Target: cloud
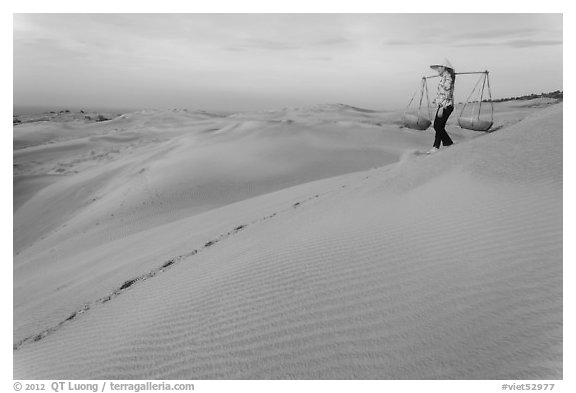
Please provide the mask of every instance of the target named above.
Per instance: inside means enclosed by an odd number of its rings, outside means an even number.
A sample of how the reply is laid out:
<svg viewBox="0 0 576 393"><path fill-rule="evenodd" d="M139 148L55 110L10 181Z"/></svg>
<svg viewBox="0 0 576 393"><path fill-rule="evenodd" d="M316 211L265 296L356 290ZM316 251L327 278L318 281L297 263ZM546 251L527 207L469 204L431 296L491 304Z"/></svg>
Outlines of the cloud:
<svg viewBox="0 0 576 393"><path fill-rule="evenodd" d="M549 46L562 45L564 41L560 40L545 40L523 39L518 39L516 40L511 40L496 42L475 42L454 44L450 46L457 47L475 47L484 46L486 47L491 46L493 47L498 46L502 47L523 48L535 47L544 46Z"/></svg>
<svg viewBox="0 0 576 393"><path fill-rule="evenodd" d="M385 46L394 46L398 47L407 46L412 46L435 45L444 45L449 41L445 38L435 38L428 37L424 38L416 38L412 40L402 39L394 39L383 42Z"/></svg>
<svg viewBox="0 0 576 393"><path fill-rule="evenodd" d="M316 47L331 47L345 44L351 42L347 39L342 37L332 37L328 38L309 42L303 41L298 43L285 41L259 38L250 38L242 40L238 44L227 46L223 49L231 51L246 51L252 49L279 51L286 51L308 49Z"/></svg>
<svg viewBox="0 0 576 393"><path fill-rule="evenodd" d="M519 47L547 46L556 45L562 45L564 41L560 40L514 40L514 41L507 42L509 46L521 48Z"/></svg>
<svg viewBox="0 0 576 393"><path fill-rule="evenodd" d="M477 39L496 38L500 38L512 36L519 36L523 35L538 34L542 32L536 28L520 28L518 29L496 29L454 34L452 39Z"/></svg>
<svg viewBox="0 0 576 393"><path fill-rule="evenodd" d="M317 57L313 57L312 60L319 61L331 61L334 59L330 56L315 56Z"/></svg>
<svg viewBox="0 0 576 393"><path fill-rule="evenodd" d="M428 36L427 37L415 38L411 40L405 39L393 39L385 41L383 45L394 46L409 46L430 45L434 45L438 44L445 45L450 40L443 36L434 37Z"/></svg>
<svg viewBox="0 0 576 393"><path fill-rule="evenodd" d="M239 47L230 46L222 48L227 51L238 52L244 52L248 51L248 48L244 47Z"/></svg>
<svg viewBox="0 0 576 393"><path fill-rule="evenodd" d="M349 40L345 38L341 37L331 37L333 38L329 38L318 41L315 42L314 45L323 46L331 46L345 44L349 42Z"/></svg>
<svg viewBox="0 0 576 393"><path fill-rule="evenodd" d="M398 40L389 40L384 42L384 45L400 46L404 46L415 45L418 43L416 41Z"/></svg>
<svg viewBox="0 0 576 393"><path fill-rule="evenodd" d="M236 50L249 49L260 49L267 50L280 51L300 49L302 47L292 43L275 40L264 39L258 38L250 38L242 41L242 42L235 46L228 47L229 51L232 48L236 48Z"/></svg>
<svg viewBox="0 0 576 393"><path fill-rule="evenodd" d="M479 47L484 46L522 48L544 46L563 45L562 39L540 39L527 37L511 39L506 37L529 35L542 35L541 31L537 29L527 29L490 30L479 32L473 32L449 36L440 36L409 40L405 39L395 39L384 41L384 46L404 46L441 45L455 47Z"/></svg>
<svg viewBox="0 0 576 393"><path fill-rule="evenodd" d="M49 63L54 60L65 59L69 61L82 60L86 60L92 57L90 49L87 45L80 41L72 39L56 39L49 37L34 37L32 38L14 39L14 59L20 59L32 61L45 61Z"/></svg>

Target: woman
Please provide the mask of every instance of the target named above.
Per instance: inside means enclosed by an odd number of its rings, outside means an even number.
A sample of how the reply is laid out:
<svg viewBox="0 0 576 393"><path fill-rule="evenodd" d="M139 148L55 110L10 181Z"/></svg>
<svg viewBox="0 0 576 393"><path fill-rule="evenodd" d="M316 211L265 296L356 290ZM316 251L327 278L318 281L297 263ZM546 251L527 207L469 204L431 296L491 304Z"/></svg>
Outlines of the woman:
<svg viewBox="0 0 576 393"><path fill-rule="evenodd" d="M453 142L446 131L445 126L448 119L454 108L453 95L454 91L455 73L454 68L446 58L443 63L431 65L430 68L435 69L441 78L437 91L437 96L433 102L438 106L434 122L435 138L433 148L426 153L433 154L439 150L441 143L445 146L449 146L453 144Z"/></svg>

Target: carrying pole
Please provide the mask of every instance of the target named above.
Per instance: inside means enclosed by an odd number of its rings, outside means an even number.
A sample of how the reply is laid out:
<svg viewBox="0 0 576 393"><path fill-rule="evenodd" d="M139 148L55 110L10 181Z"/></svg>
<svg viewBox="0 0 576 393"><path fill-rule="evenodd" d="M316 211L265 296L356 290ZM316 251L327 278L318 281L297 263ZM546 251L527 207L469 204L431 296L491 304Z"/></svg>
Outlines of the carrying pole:
<svg viewBox="0 0 576 393"><path fill-rule="evenodd" d="M464 74L488 74L488 72L486 69L485 71L473 72L458 72L454 73L457 75Z"/></svg>
<svg viewBox="0 0 576 393"><path fill-rule="evenodd" d="M488 71L481 71L477 72L455 72L455 75L474 74L488 74ZM440 77L440 75L436 75L432 76L426 76L423 78L430 79Z"/></svg>

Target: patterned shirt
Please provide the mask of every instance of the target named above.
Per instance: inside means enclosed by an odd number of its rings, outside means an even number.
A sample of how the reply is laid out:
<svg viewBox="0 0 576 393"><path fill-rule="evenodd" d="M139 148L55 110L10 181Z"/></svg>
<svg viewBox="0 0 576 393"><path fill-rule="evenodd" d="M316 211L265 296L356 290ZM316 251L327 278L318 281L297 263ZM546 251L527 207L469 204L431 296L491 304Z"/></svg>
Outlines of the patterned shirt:
<svg viewBox="0 0 576 393"><path fill-rule="evenodd" d="M450 72L445 70L441 75L441 79L438 85L437 92L437 96L433 102L438 106L445 108L449 106L454 104L453 100L454 86L454 82Z"/></svg>

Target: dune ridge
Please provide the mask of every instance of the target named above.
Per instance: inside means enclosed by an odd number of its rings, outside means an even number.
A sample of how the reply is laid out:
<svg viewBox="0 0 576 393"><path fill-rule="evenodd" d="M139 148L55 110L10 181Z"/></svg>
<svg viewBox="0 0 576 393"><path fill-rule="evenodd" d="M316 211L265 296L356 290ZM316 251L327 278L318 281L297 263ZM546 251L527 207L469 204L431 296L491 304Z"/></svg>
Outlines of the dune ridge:
<svg viewBox="0 0 576 393"><path fill-rule="evenodd" d="M161 264L160 255L174 255L204 246L204 252L186 256L152 278L124 288L122 296L96 306L40 340L23 345L14 352L14 378L208 379L279 378L321 379L562 379L562 104L541 110L496 133L467 141L429 158L406 155L396 164L304 184L230 204L141 233L107 244L107 253L124 273L152 271L142 268ZM242 230L208 245L213 239L243 225ZM27 326L46 326L47 318L41 318ZM115 261L113 255L122 253L128 259ZM100 260L97 249L85 252ZM59 315L70 316L66 306ZM146 243L156 238L156 246Z"/></svg>
<svg viewBox="0 0 576 393"><path fill-rule="evenodd" d="M344 126L339 128L276 123L268 119L236 120L214 116L205 122L185 111L167 112L150 111L125 115L108 122L85 125L79 130L63 131L50 143L17 150L15 154L15 172L22 187L28 183L30 191L18 201L15 216L18 225L15 229L15 253L51 247L40 239L50 237L58 244L80 232L94 232L90 245L98 242L103 232L94 225L106 218L106 232L117 238L147 227L168 222L175 218L199 213L243 199L317 179L378 166L395 161L405 146L422 144L424 139L421 135L401 134L382 135L382 128L372 127L359 131ZM46 227L36 225L35 218L43 211L46 200L62 201L63 205L54 204L53 213L55 217L73 213L67 205L77 205L79 210L74 213L77 224L61 227L66 220L45 219ZM72 175L39 190L37 175L65 174ZM33 138L34 133L27 134L23 125L18 127L17 138ZM32 156L43 164L31 166ZM385 143L390 136L395 139L394 144ZM107 141L115 137L115 144Z"/></svg>

